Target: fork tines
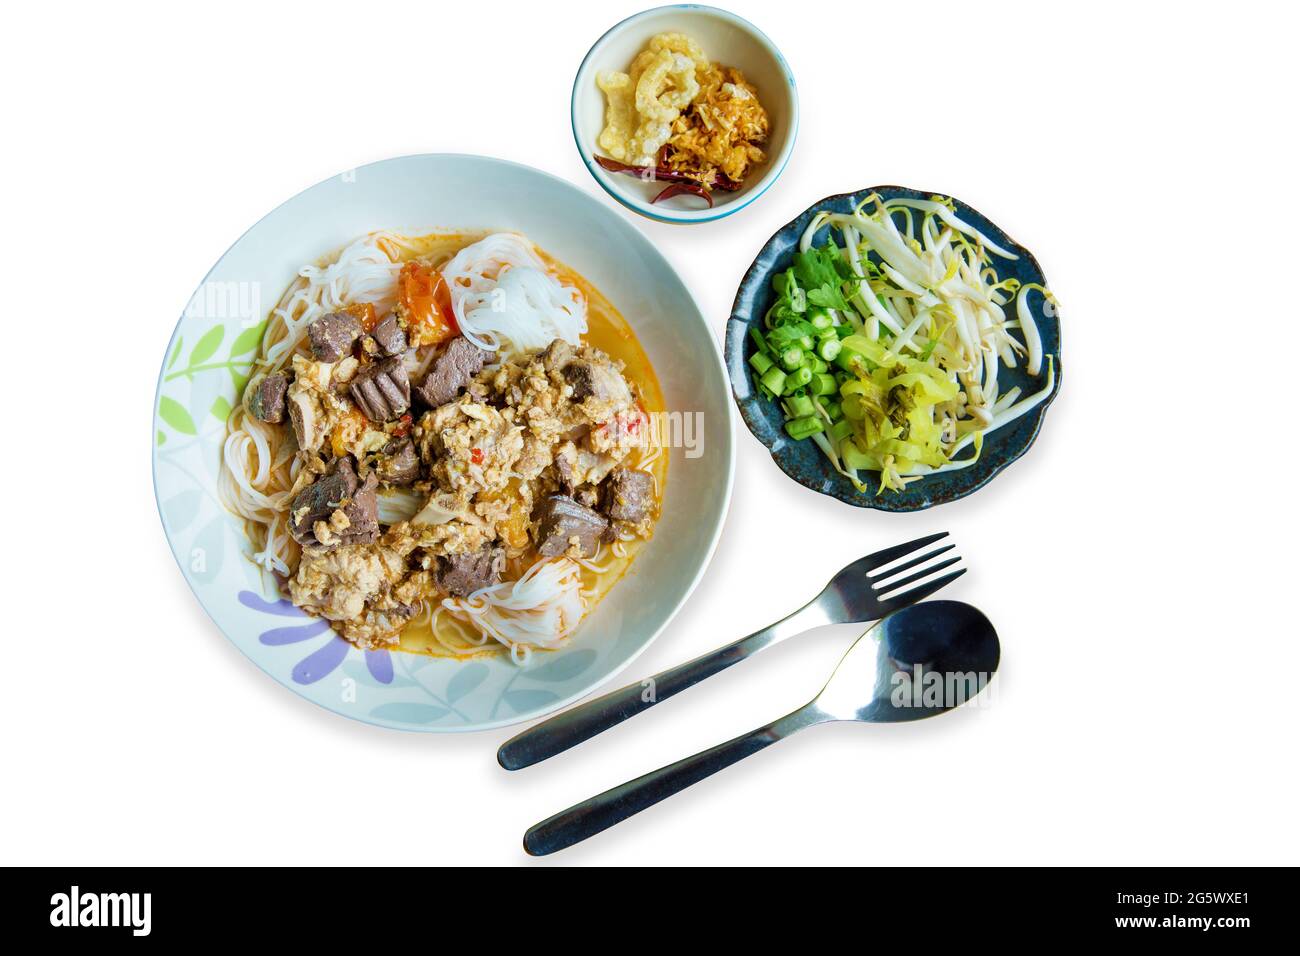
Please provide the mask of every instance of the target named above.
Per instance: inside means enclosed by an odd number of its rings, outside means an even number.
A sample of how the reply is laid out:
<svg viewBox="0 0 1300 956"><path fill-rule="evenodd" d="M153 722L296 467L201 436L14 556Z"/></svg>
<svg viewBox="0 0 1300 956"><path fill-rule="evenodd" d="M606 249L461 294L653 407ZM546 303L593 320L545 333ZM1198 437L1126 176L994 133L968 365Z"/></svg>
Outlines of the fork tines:
<svg viewBox="0 0 1300 956"><path fill-rule="evenodd" d="M933 560L955 548L955 544L950 543L898 564L891 564L947 536L947 532L941 532L874 553L855 563L865 573L892 565L877 573L867 575L869 584L878 598L890 597L882 603L896 607L918 602L964 574L966 569L961 568L930 580L924 580L962 560L959 554L943 560ZM923 581L915 587L900 593L900 589ZM913 573L900 577L903 573L917 568Z"/></svg>

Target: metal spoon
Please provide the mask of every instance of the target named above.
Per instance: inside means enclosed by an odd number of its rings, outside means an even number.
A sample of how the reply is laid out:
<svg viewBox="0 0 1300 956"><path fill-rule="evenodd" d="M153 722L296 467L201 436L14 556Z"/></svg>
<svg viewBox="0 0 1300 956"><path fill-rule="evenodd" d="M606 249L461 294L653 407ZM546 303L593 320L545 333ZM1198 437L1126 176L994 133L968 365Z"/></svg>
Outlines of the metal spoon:
<svg viewBox="0 0 1300 956"><path fill-rule="evenodd" d="M831 721L896 722L922 719L951 710L978 694L997 670L1001 649L993 626L978 609L957 601L934 601L915 605L894 613L867 630L846 653L822 691L806 705L772 723L647 774L569 808L530 828L524 836L524 849L533 856L545 855L582 841L790 735L812 725Z"/></svg>
<svg viewBox="0 0 1300 956"><path fill-rule="evenodd" d="M629 719L778 642L825 624L874 622L899 609L921 601L964 574L964 567L908 588L906 587L957 563L961 557L933 561L956 546L950 544L891 567L887 566L947 536L943 531L867 555L842 568L815 598L789 615L767 627L693 659L564 711L516 735L498 749L498 761L505 770L518 770L557 755ZM915 572L899 578L903 571Z"/></svg>

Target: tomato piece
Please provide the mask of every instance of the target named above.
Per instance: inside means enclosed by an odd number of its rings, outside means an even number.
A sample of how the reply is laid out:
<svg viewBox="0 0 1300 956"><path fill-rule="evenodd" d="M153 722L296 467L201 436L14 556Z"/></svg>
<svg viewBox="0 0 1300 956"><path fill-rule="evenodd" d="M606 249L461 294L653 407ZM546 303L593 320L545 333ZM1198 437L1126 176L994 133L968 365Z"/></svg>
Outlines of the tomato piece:
<svg viewBox="0 0 1300 956"><path fill-rule="evenodd" d="M477 447L471 448L471 459L474 464L482 464L484 458L484 454L481 448Z"/></svg>
<svg viewBox="0 0 1300 956"><path fill-rule="evenodd" d="M449 285L440 272L435 272L436 280L434 291L434 298L440 312L444 319L451 328L458 333L458 328L452 304Z"/></svg>
<svg viewBox="0 0 1300 956"><path fill-rule="evenodd" d="M358 409L352 408L341 417L329 436L332 450L336 458L347 454L350 445L358 440L368 426L368 418Z"/></svg>
<svg viewBox="0 0 1300 956"><path fill-rule="evenodd" d="M422 345L437 344L458 335L451 303L450 292L441 273L417 261L411 261L404 264L399 274L398 285L398 299L405 312L413 344Z"/></svg>
<svg viewBox="0 0 1300 956"><path fill-rule="evenodd" d="M356 318L366 333L372 332L378 322L373 303L355 303L345 306L341 311Z"/></svg>
<svg viewBox="0 0 1300 956"><path fill-rule="evenodd" d="M434 306L432 270L420 263L412 261L404 264L399 272L399 299L409 312L410 318L416 321L423 320Z"/></svg>

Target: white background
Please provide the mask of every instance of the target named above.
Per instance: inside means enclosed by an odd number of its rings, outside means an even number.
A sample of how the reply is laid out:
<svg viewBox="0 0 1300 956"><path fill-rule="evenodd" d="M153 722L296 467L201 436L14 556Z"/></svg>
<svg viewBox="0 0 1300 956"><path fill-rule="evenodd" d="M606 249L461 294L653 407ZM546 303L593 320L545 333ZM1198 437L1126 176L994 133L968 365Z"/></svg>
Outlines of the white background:
<svg viewBox="0 0 1300 956"><path fill-rule="evenodd" d="M741 273L768 235L821 196L895 182L958 195L1036 252L1063 306L1065 385L1032 452L978 495L925 514L894 516L852 509L790 483L739 423L736 491L720 547L694 599L627 676L640 677L770 622L813 594L845 559L930 530L949 529L972 570L944 595L977 603L1000 629L1004 663L994 706L903 727L825 726L768 750L549 863L1296 863L1295 573L1295 18L1261 5L979 4L731 3L781 45L799 83L804 123L783 179L754 206L718 224L676 228L637 220L682 274L720 335ZM379 158L415 152L470 151L529 163L600 195L573 149L567 114L572 75L591 42L639 3L242 3L10 10L4 40L3 254L7 408L0 849L4 862L57 864L528 863L518 844L525 827L581 798L778 716L812 695L854 633L837 628L788 643L574 752L514 776L497 768L493 752L509 731L440 738L373 729L314 708L263 676L210 624L174 566L153 505L147 427L161 352L191 291L229 244L271 207L320 179Z"/></svg>

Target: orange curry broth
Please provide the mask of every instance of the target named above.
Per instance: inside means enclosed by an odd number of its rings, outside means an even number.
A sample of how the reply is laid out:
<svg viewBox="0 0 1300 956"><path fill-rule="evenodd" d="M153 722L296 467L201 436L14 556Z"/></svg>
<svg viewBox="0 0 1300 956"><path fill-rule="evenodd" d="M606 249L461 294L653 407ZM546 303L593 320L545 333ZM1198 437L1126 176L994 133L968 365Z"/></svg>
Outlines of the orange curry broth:
<svg viewBox="0 0 1300 956"><path fill-rule="evenodd" d="M665 410L661 388L649 360L628 323L612 304L590 283L578 273L539 249L540 256L561 282L578 288L586 299L588 310L588 330L583 343L600 349L624 364L624 374L638 396L641 406L652 418ZM586 609L590 612L626 572L646 542L638 539L625 543L626 557L618 558L609 551L600 552L609 567L603 573L582 570L583 588L588 595ZM435 265L444 262L462 248L487 234L436 233L408 240L398 252L398 259L431 258ZM428 615L421 615L401 632L398 648L405 652L448 657L449 652L433 633ZM535 554L529 553L509 563L505 575L505 580L516 580L537 559ZM661 499L666 479L668 456L665 452L648 467L655 476ZM482 647L469 649L455 656L467 658L506 651L505 647L489 639ZM444 612L440 617L440 628L452 628L462 633L467 632L468 625L458 625Z"/></svg>

